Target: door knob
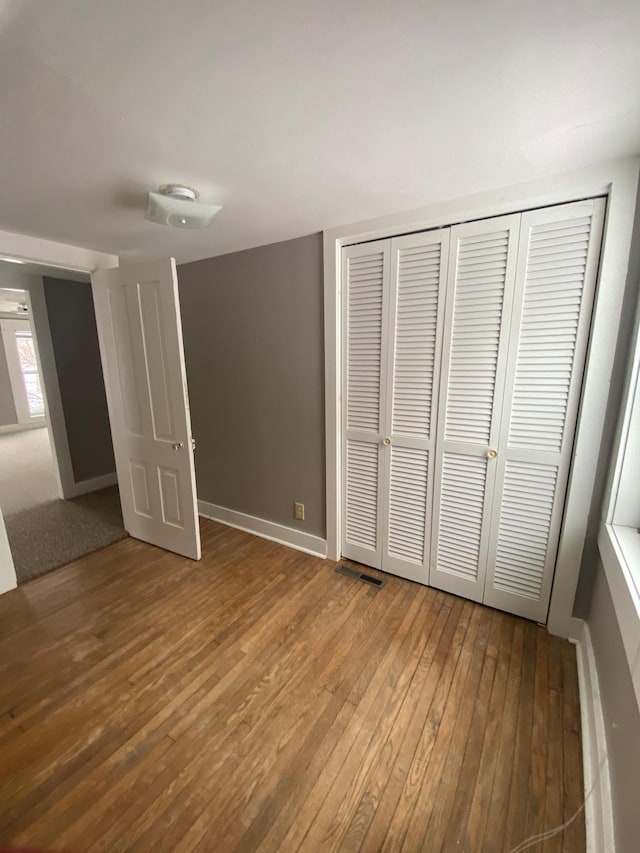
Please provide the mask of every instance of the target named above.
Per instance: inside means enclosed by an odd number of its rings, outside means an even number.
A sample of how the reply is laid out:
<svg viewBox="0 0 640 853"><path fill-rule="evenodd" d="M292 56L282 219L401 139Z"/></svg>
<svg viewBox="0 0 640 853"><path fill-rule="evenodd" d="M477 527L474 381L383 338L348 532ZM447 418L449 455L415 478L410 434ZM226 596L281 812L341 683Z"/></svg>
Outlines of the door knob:
<svg viewBox="0 0 640 853"><path fill-rule="evenodd" d="M196 448L196 443L195 439L192 438L191 441L192 450L195 450Z"/></svg>
<svg viewBox="0 0 640 853"><path fill-rule="evenodd" d="M494 459L498 456L497 450L493 449L489 449L486 454L487 458L490 459Z"/></svg>
<svg viewBox="0 0 640 853"><path fill-rule="evenodd" d="M383 440L383 445L388 446L391 444L391 440L389 437L385 437Z"/></svg>
<svg viewBox="0 0 640 853"><path fill-rule="evenodd" d="M172 449L177 451L178 450L182 449L184 446L184 442L180 441L178 442L174 442L172 445Z"/></svg>

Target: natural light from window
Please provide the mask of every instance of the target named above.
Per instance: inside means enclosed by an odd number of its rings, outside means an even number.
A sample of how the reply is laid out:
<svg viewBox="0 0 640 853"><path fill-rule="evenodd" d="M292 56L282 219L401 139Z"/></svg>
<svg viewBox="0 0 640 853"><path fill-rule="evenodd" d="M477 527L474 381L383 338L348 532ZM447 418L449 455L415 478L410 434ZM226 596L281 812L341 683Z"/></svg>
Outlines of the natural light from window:
<svg viewBox="0 0 640 853"><path fill-rule="evenodd" d="M23 378L27 400L28 409L30 417L42 417L44 413L44 403L37 363L33 337L31 331L19 330L15 333L19 363Z"/></svg>

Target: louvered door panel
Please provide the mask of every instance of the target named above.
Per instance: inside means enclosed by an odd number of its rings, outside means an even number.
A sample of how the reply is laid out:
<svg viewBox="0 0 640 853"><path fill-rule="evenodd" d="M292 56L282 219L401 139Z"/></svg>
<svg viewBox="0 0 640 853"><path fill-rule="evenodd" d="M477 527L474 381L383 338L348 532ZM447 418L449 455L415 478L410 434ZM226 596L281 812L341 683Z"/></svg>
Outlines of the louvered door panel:
<svg viewBox="0 0 640 853"><path fill-rule="evenodd" d="M502 327L504 295L510 232L507 228L494 230L486 234L463 236L459 237L453 316L445 433L446 440L489 444L493 419L496 375Z"/></svg>
<svg viewBox="0 0 640 853"><path fill-rule="evenodd" d="M497 480L484 602L541 622L546 621L577 416L597 270L604 211L604 200L594 200L523 213L502 423L502 440L497 465Z"/></svg>
<svg viewBox="0 0 640 853"><path fill-rule="evenodd" d="M443 460L438 525L438 543L436 555L438 570L473 584L477 582L481 557L487 460L454 453L446 453Z"/></svg>
<svg viewBox="0 0 640 853"><path fill-rule="evenodd" d="M498 521L497 544L493 584L496 590L517 595L537 602L540 597L547 562L549 541L557 483L557 466L507 462Z"/></svg>
<svg viewBox="0 0 640 853"><path fill-rule="evenodd" d="M509 429L509 446L559 452L562 446L582 302L591 228L591 216L583 216L571 221L570 226L564 221L532 225L529 237L529 249L512 404L512 413Z"/></svg>
<svg viewBox="0 0 640 853"><path fill-rule="evenodd" d="M389 341L387 367L387 382L389 402L382 434L390 439L390 445L383 448L384 493L383 502L383 568L387 571L427 584L430 538L430 519L433 495L433 476L431 464L435 441L443 318L443 294L445 289L449 246L449 229L395 238L391 243L391 263L389 297Z"/></svg>
<svg viewBox="0 0 640 853"><path fill-rule="evenodd" d="M348 257L347 345L347 425L349 429L378 431L380 420L380 395L381 351L383 307L383 281L385 257L381 251L359 257Z"/></svg>
<svg viewBox="0 0 640 853"><path fill-rule="evenodd" d="M345 356L343 360L343 387L345 391L345 405L343 409L343 503L344 508L342 550L344 556L380 568L382 552L381 522L382 518L381 494L382 482L380 432L384 416L386 380L387 325L386 306L389 270L390 241L380 241L343 249L343 345Z"/></svg>
<svg viewBox="0 0 640 853"><path fill-rule="evenodd" d="M490 519L495 481L495 463L487 459L487 452L497 446L500 432L500 415L503 395L520 217L516 214L452 228L447 289L437 443L434 469L435 473L432 546L430 584L480 602L483 597Z"/></svg>
<svg viewBox="0 0 640 853"><path fill-rule="evenodd" d="M391 476L390 480L387 553L390 557L420 565L425 562L428 465L428 451L413 448L391 447Z"/></svg>
<svg viewBox="0 0 640 853"><path fill-rule="evenodd" d="M438 234L438 242L398 248L397 275L395 350L393 381L392 430L394 434L419 437L428 439L430 435L438 311L442 270L442 241Z"/></svg>
<svg viewBox="0 0 640 853"><path fill-rule="evenodd" d="M349 544L376 552L378 539L378 459L379 453L377 444L354 440L348 440L346 458L347 481L346 494L346 540Z"/></svg>

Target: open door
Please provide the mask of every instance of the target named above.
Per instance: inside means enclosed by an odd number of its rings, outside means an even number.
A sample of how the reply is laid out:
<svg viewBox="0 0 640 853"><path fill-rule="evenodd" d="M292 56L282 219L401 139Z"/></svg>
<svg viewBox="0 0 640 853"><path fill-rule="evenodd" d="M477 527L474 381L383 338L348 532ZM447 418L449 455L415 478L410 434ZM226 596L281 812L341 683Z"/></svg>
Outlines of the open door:
<svg viewBox="0 0 640 853"><path fill-rule="evenodd" d="M92 287L119 486L125 527L131 536L196 560L201 557L193 450L175 261L171 258L147 263L125 263L118 268L98 271L92 275Z"/></svg>

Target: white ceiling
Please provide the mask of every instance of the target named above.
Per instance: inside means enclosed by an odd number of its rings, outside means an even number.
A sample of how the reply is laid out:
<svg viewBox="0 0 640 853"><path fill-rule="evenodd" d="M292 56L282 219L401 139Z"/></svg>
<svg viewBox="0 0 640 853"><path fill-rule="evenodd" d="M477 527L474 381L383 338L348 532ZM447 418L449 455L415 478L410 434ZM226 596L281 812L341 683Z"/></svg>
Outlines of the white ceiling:
<svg viewBox="0 0 640 853"><path fill-rule="evenodd" d="M317 230L555 173L640 152L640 2L636 0L329 0L54 0L0 0L0 227L130 257L176 256L182 262L310 233ZM174 180L199 187L203 200L224 205L210 230L196 233L171 229L144 221L145 191Z"/></svg>

